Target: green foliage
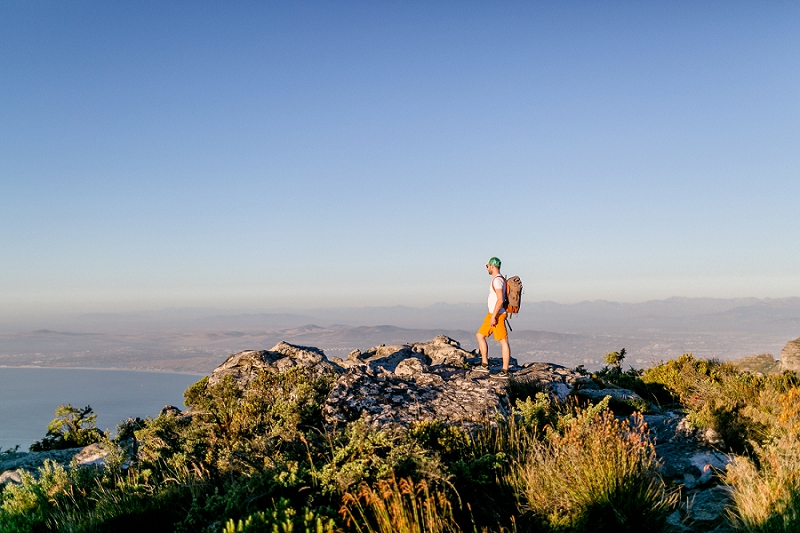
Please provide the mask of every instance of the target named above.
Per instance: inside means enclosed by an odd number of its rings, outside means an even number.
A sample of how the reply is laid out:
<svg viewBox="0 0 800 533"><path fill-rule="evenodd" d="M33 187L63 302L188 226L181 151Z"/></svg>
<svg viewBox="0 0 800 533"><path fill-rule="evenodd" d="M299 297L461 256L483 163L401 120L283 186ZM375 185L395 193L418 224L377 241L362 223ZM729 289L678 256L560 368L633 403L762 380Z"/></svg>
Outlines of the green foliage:
<svg viewBox="0 0 800 533"><path fill-rule="evenodd" d="M524 401L517 400L515 406L512 410L512 416L521 423L523 427L535 433L543 432L545 428L557 426L560 420L560 408L544 393L540 392L535 395L535 401L529 397Z"/></svg>
<svg viewBox="0 0 800 533"><path fill-rule="evenodd" d="M667 513L677 498L668 494L656 471L657 464L654 447L647 437L647 430L640 416L633 418L633 422L619 420L604 406L598 410L596 406L565 418L560 425L562 430L553 429L547 432L545 439L532 441L527 454L513 461L507 482L516 488L521 508L528 511L528 519L541 528L552 531L658 531L664 528Z"/></svg>
<svg viewBox="0 0 800 533"><path fill-rule="evenodd" d="M608 399L584 409L548 396L537 382L515 382L510 416L472 425L450 425L440 421L422 421L408 429L370 426L360 420L339 428L324 427L321 409L335 377L297 367L283 374L262 374L242 389L229 377L211 387L206 378L191 386L184 395L191 414L166 414L146 420L130 420L120 425L116 443L105 442L113 452L107 468L61 468L50 462L35 476L25 476L22 485L8 487L0 496L0 531L81 531L158 530L186 533L196 531L308 531L321 532L446 531L659 531L674 499L655 472L654 452L640 415L624 421L612 416ZM643 372L608 368L593 376L598 384L631 388L648 400L681 401L694 424L710 427L726 426L740 437L752 460L736 459L743 466L726 479L733 489L735 523L754 531L790 531L796 522L771 530L778 516L791 516L796 507L798 459L786 450L799 450L800 417L790 408L800 403L796 375L766 376L743 374L722 363L685 357ZM331 509L340 509L342 520L337 520Z"/></svg>
<svg viewBox="0 0 800 533"><path fill-rule="evenodd" d="M732 489L732 498L736 505L731 510L732 521L742 530L759 533L783 532L794 532L800 530L800 457L800 410L796 407L800 401L800 390L797 386L779 392L770 399L774 410L771 414L773 440L766 446L755 446L755 461L745 457L739 457L729 466L725 475L725 481Z"/></svg>
<svg viewBox="0 0 800 533"><path fill-rule="evenodd" d="M604 360L609 367L616 373L620 373L623 360L625 359L627 349L623 348L616 352L612 352L605 355Z"/></svg>
<svg viewBox="0 0 800 533"><path fill-rule="evenodd" d="M662 385L671 396L687 408L689 421L696 427L714 429L733 452L753 455L755 446L767 443L771 437L771 412L774 408L774 395L797 385L797 377L793 374L773 376L756 375L741 371L735 365L714 360L695 359L691 354L685 354L676 360L670 360L644 372L642 379L647 385Z"/></svg>
<svg viewBox="0 0 800 533"><path fill-rule="evenodd" d="M257 512L237 521L228 520L221 533L259 533L263 532L274 533L333 533L337 531L336 521L332 518L333 512L329 509L318 509L312 510L305 506L298 511L293 508L291 502L285 499L280 499L272 509Z"/></svg>
<svg viewBox="0 0 800 533"><path fill-rule="evenodd" d="M536 397L540 393L546 392L545 387L537 379L527 378L519 378L512 376L508 381L506 387L506 393L509 399L510 405L515 405L518 400L525 400Z"/></svg>
<svg viewBox="0 0 800 533"><path fill-rule="evenodd" d="M465 429L454 425L450 425L438 420L434 421L422 421L415 424L409 429L408 436L417 442L425 449L437 452L445 459L456 459L462 457L466 448L470 446L470 440L469 435Z"/></svg>
<svg viewBox="0 0 800 533"><path fill-rule="evenodd" d="M393 474L418 477L422 475L434 478L443 476L439 460L420 446L416 439L409 439L407 434L400 430L391 428L379 429L371 428L361 421L357 421L348 425L345 430L330 436L328 443L329 451L326 455L323 466L314 471L313 476L323 495L342 494L354 486L363 482L370 483L389 477Z"/></svg>
<svg viewBox="0 0 800 533"><path fill-rule="evenodd" d="M69 404L58 406L55 412L56 418L48 424L46 436L40 441L33 443L30 447L30 451L36 452L86 446L93 443L98 442L104 438L103 433L95 427L96 416L90 406L82 408L76 408Z"/></svg>

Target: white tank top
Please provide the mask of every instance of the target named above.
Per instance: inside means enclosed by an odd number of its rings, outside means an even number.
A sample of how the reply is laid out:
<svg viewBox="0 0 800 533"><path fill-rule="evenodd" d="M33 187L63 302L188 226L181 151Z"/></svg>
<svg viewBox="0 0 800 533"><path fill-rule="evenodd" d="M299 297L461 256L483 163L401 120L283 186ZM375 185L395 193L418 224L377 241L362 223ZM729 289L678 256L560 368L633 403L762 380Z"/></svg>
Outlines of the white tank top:
<svg viewBox="0 0 800 533"><path fill-rule="evenodd" d="M506 291L506 280L501 276L499 275L494 277L490 285L488 299L487 301L488 305L489 313L493 313L498 299L497 296L496 289L502 289L502 294L505 295Z"/></svg>

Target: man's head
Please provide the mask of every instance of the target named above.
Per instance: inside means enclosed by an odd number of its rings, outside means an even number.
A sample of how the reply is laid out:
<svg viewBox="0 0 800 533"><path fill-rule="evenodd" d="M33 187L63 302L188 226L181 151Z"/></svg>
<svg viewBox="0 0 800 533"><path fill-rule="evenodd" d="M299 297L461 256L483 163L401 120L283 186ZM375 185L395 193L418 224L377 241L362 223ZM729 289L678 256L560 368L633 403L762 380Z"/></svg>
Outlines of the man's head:
<svg viewBox="0 0 800 533"><path fill-rule="evenodd" d="M501 262L499 258L495 257L491 257L486 263L487 272L492 275L496 275L496 273L500 271Z"/></svg>

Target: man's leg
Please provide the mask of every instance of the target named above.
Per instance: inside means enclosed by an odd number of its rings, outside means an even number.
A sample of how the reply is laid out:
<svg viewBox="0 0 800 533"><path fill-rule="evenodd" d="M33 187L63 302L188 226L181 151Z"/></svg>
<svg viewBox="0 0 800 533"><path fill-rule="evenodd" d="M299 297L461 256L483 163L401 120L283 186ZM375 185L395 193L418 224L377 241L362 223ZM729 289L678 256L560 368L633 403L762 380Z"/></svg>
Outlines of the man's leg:
<svg viewBox="0 0 800 533"><path fill-rule="evenodd" d="M510 362L510 354L511 356L510 346L507 338L499 341L501 346L502 358L503 370L508 370Z"/></svg>
<svg viewBox="0 0 800 533"><path fill-rule="evenodd" d="M488 344L485 336L479 332L475 334L478 344L480 353L481 353L482 364L488 365Z"/></svg>

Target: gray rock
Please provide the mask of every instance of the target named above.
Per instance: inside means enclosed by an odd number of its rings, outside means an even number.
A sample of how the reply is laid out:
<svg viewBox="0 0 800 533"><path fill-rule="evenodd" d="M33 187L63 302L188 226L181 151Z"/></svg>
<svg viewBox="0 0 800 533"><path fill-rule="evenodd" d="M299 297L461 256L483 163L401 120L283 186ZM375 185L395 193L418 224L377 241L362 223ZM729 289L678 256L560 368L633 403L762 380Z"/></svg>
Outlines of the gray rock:
<svg viewBox="0 0 800 533"><path fill-rule="evenodd" d="M730 503L730 489L723 486L716 486L709 489L697 492L693 494L689 495L689 502L687 506L687 514L689 519L695 523L715 523L724 519L725 512Z"/></svg>
<svg viewBox="0 0 800 533"><path fill-rule="evenodd" d="M574 371L560 365L549 363L536 362L534 363L526 363L523 368L513 373L514 379L518 381L530 381L538 383L543 389L563 401L575 390L591 380Z"/></svg>
<svg viewBox="0 0 800 533"><path fill-rule="evenodd" d="M381 372L372 372L367 368L353 368L338 378L323 408L323 416L329 425L339 425L360 419L375 425L397 424L407 426L421 420L440 420L446 422L468 424L492 419L498 414L507 415L509 411L503 384L490 379L485 374L478 377L472 377L467 369L451 369L442 365L429 367L414 357L409 357L395 366L394 372L389 372L380 366Z"/></svg>
<svg viewBox="0 0 800 533"><path fill-rule="evenodd" d="M719 471L723 470L731 460L731 456L719 451L707 437L707 431L696 429L690 426L684 414L680 412L666 412L660 415L645 415L644 418L650 430L651 437L655 442L655 447L660 463L659 469L662 475L687 489L692 489L717 483Z"/></svg>
<svg viewBox="0 0 800 533"><path fill-rule="evenodd" d="M10 470L3 472L0 476L0 491L7 484L22 484L21 474L21 470Z"/></svg>
<svg viewBox="0 0 800 533"><path fill-rule="evenodd" d="M800 372L800 338L788 342L781 351L780 360L780 365L781 371L787 371Z"/></svg>
<svg viewBox="0 0 800 533"><path fill-rule="evenodd" d="M7 455L0 456L0 472L11 470L15 470L36 471L45 461L49 459L61 465L68 465L76 454L80 452L83 448L69 448L71 449L44 451L42 452L23 452L11 453Z"/></svg>
<svg viewBox="0 0 800 533"><path fill-rule="evenodd" d="M574 394L579 397L597 402L602 400L608 396L615 401L642 401L642 398L634 392L627 389L617 388L595 389L580 389L575 391Z"/></svg>
<svg viewBox="0 0 800 533"><path fill-rule="evenodd" d="M230 355L221 365L214 370L209 378L209 385L212 386L220 382L223 376L231 375L240 386L245 386L262 372L281 373L293 367L298 366L313 368L321 372L338 371L339 367L328 361L323 351L313 347L295 346L285 342L281 342L269 350L249 350Z"/></svg>
<svg viewBox="0 0 800 533"><path fill-rule="evenodd" d="M399 363L410 358L418 359L422 364L426 363L424 355L413 351L411 345L392 345L390 346L380 345L369 350L361 355L358 360L358 366L365 366L370 372L379 372L381 369L390 372L394 372Z"/></svg>
<svg viewBox="0 0 800 533"><path fill-rule="evenodd" d="M426 365L417 358L408 358L399 362L395 368L394 373L397 376L409 380L413 379L427 372L428 368Z"/></svg>
<svg viewBox="0 0 800 533"><path fill-rule="evenodd" d="M94 443L82 449L73 457L72 462L75 466L92 466L101 467L106 465L106 459L109 454L108 450L98 443Z"/></svg>
<svg viewBox="0 0 800 533"><path fill-rule="evenodd" d="M94 466L95 467L104 467L107 463L107 459L113 448L112 444L95 443L85 447L37 452L19 452L0 455L0 485L10 482L15 483L19 482L21 472L27 472L37 476L39 468L43 466L46 461L50 460L61 466L73 468Z"/></svg>
<svg viewBox="0 0 800 533"><path fill-rule="evenodd" d="M413 351L423 353L431 366L444 365L460 368L464 368L468 360L473 357L473 353L462 349L459 342L444 335L439 335L429 342L423 343L415 343L411 345Z"/></svg>

